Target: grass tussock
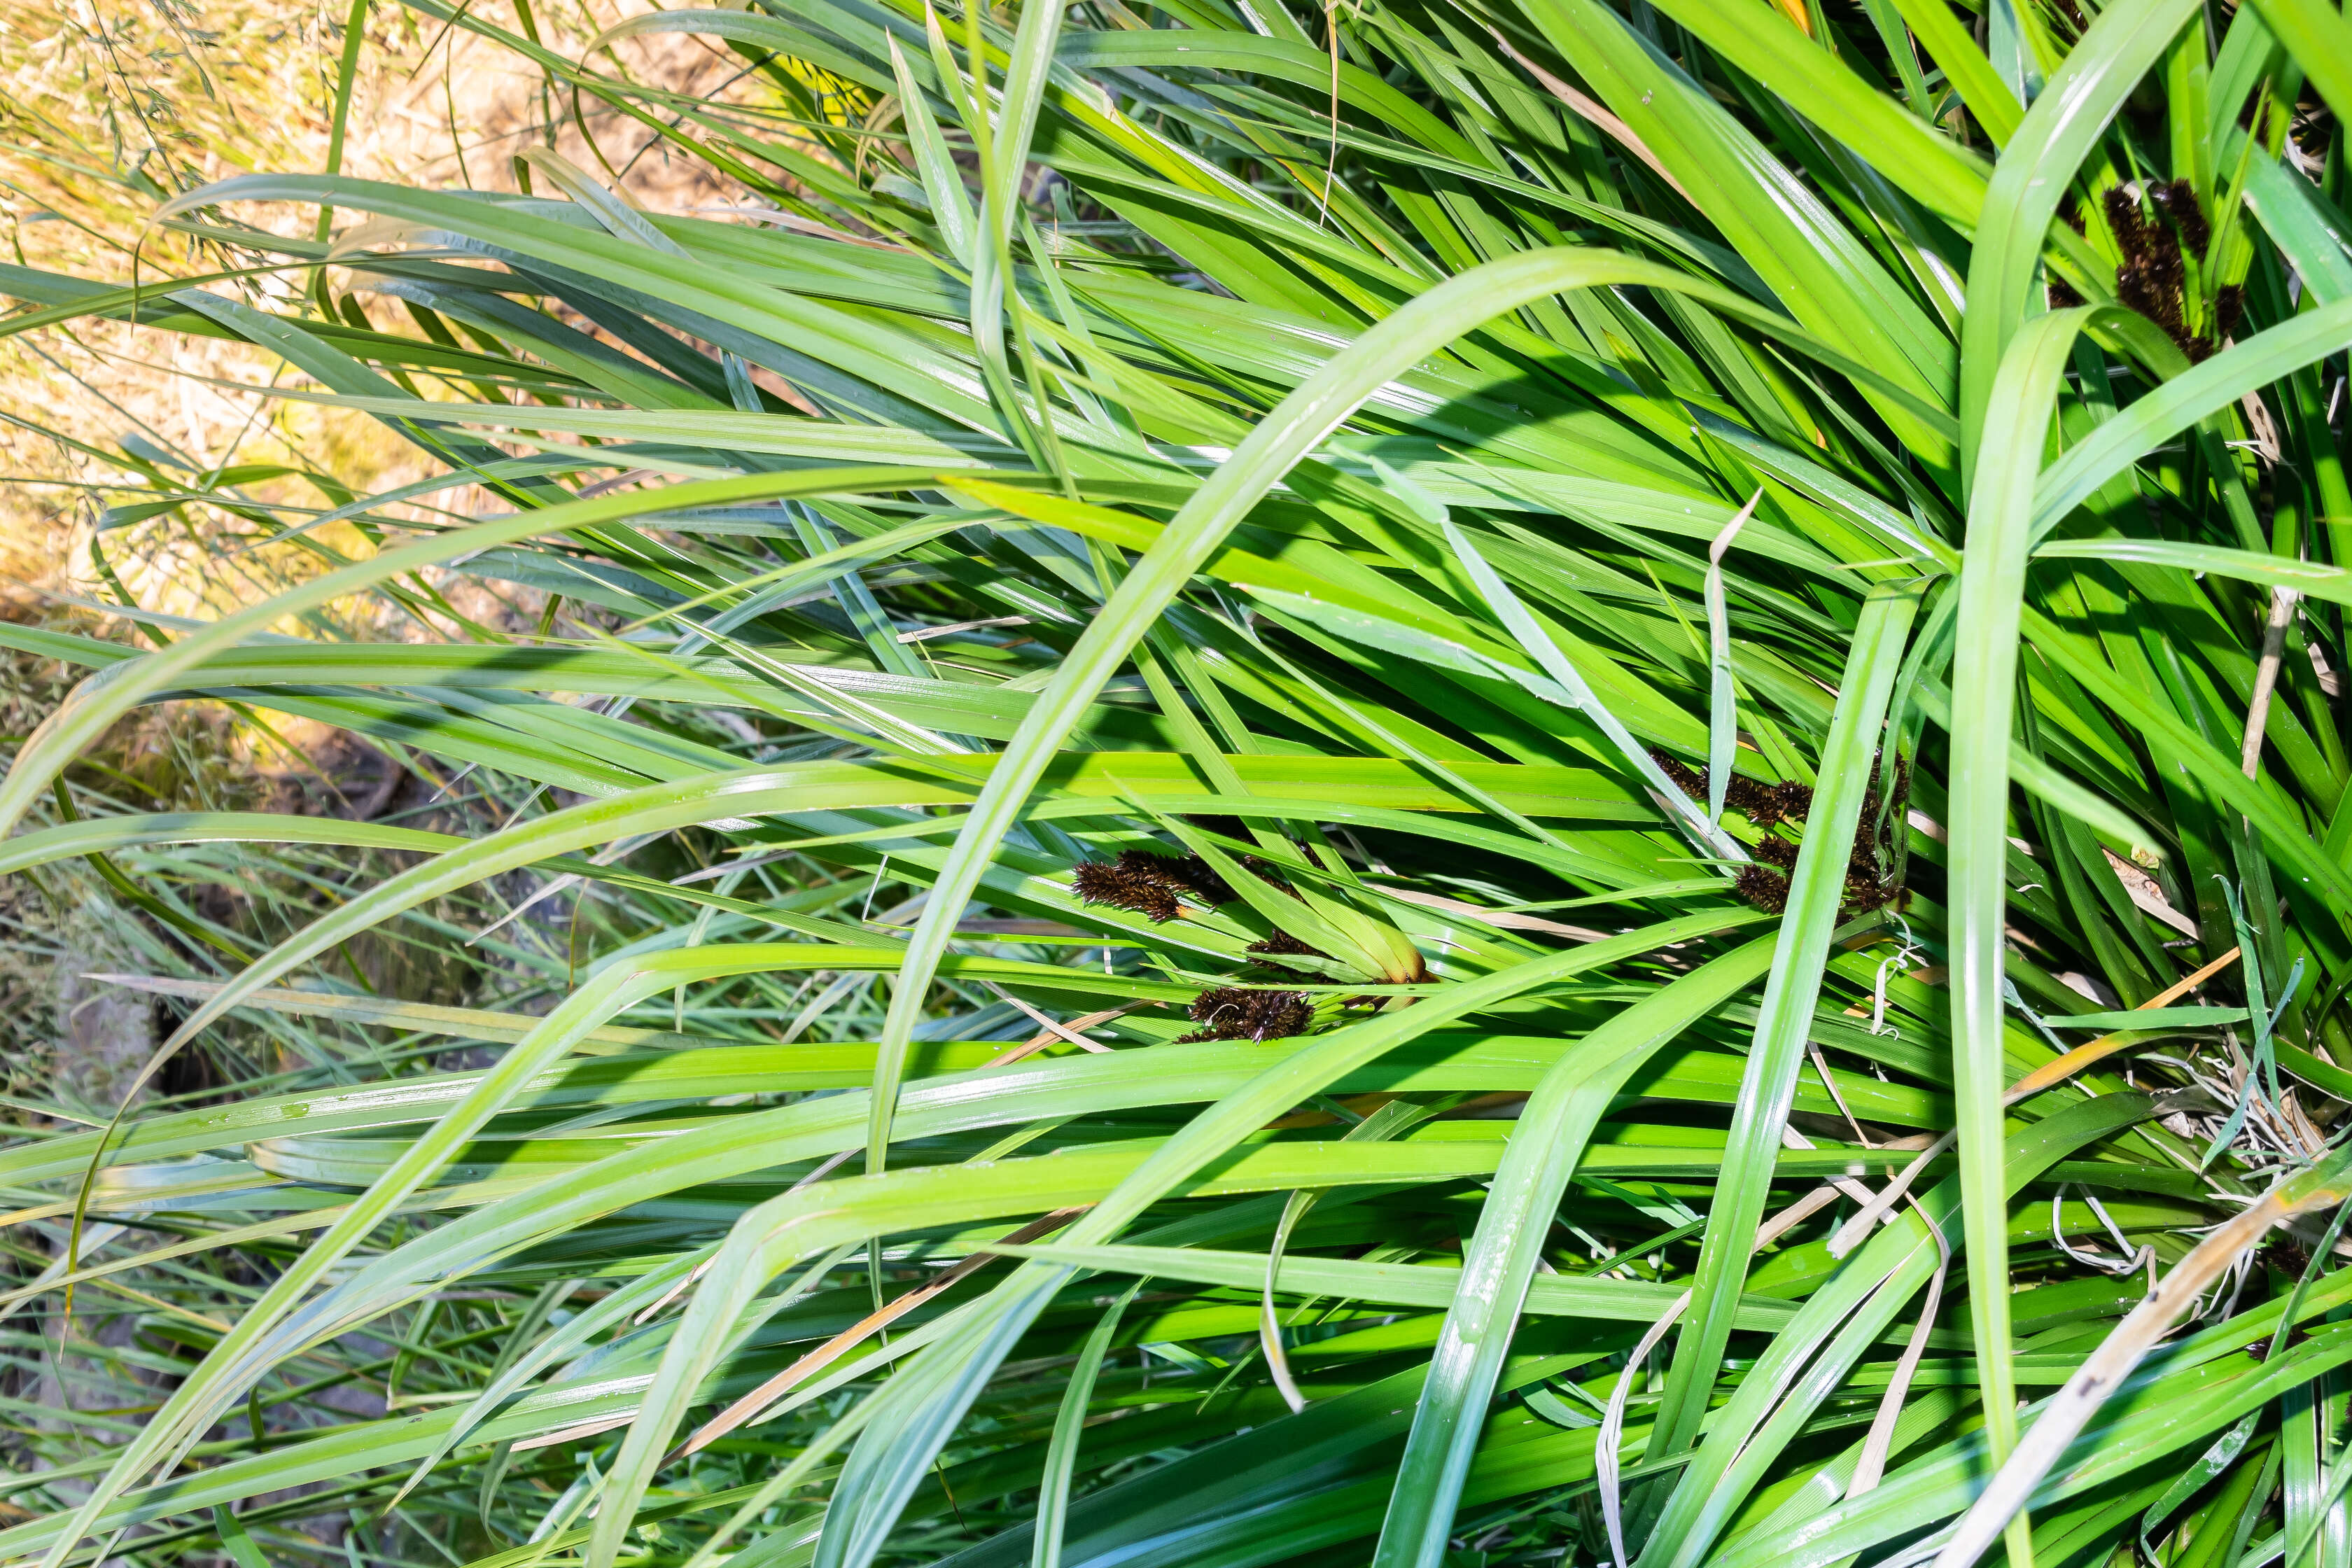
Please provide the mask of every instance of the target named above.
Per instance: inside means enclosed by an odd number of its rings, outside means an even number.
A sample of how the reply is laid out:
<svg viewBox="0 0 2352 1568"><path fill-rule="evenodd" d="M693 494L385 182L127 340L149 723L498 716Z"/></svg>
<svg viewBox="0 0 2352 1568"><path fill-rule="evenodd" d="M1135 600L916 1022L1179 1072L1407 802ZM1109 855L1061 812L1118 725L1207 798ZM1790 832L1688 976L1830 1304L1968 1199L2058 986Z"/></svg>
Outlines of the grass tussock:
<svg viewBox="0 0 2352 1568"><path fill-rule="evenodd" d="M2352 603L2343 406L2352 317L2343 142L2352 26L2320 0L2007 5L1378 0L1313 12L1217 0L939 10L908 0L624 9L403 0L269 29L263 10L9 18L8 420L23 467L23 603L0 644L40 679L0 784L1 995L34 1017L8 1082L5 1561L691 1568L1472 1565L2305 1568L2339 1558L2352 917L2343 606Z"/></svg>

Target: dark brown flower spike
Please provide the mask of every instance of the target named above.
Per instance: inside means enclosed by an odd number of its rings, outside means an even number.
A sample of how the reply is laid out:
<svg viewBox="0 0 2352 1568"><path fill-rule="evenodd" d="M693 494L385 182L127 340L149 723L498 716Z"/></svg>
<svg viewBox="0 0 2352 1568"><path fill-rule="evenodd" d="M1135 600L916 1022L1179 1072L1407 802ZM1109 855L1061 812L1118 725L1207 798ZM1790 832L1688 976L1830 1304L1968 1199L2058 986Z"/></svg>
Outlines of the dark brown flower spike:
<svg viewBox="0 0 2352 1568"><path fill-rule="evenodd" d="M2177 232L2180 248L2190 256L2201 258L2210 247L2210 229L2189 183L2184 179L2154 185L2148 192L2150 202Z"/></svg>
<svg viewBox="0 0 2352 1568"><path fill-rule="evenodd" d="M1234 901L1237 896L1228 883L1200 856L1168 857L1136 848L1122 852L1118 864L1139 875L1156 875L1193 894L1196 901L1210 906Z"/></svg>
<svg viewBox="0 0 2352 1568"><path fill-rule="evenodd" d="M2102 208L2122 255L2116 276L2117 301L2158 323L2193 363L2207 359L2234 330L2242 310L2242 289L2233 285L2217 290L2207 333L2191 332L2188 321L2189 263L2202 264L2210 244L2211 227L2188 182L2177 180L2147 186L2146 211L2140 200L2122 186L2106 191Z"/></svg>
<svg viewBox="0 0 2352 1568"><path fill-rule="evenodd" d="M1159 923L1175 918L1184 897L1203 907L1233 901L1236 896L1230 886L1202 857L1169 857L1140 849L1123 850L1116 861L1087 861L1073 868L1072 888L1083 903L1105 905L1140 913Z"/></svg>
<svg viewBox="0 0 2352 1568"><path fill-rule="evenodd" d="M1106 906L1141 914L1158 923L1175 918L1180 909L1176 887L1168 879L1128 866L1124 856L1119 861L1091 861L1079 863L1073 870L1072 889L1085 904Z"/></svg>
<svg viewBox="0 0 2352 1568"><path fill-rule="evenodd" d="M1744 901L1775 915L1784 911L1800 847L1770 832L1777 825L1805 820L1814 795L1812 787L1790 782L1769 785L1736 777L1727 788L1726 800L1766 833L1749 849L1754 860L1734 876L1733 891ZM1900 849L1910 777L1910 763L1900 759L1895 763L1892 807L1874 784L1864 792L1854 843L1850 851L1840 911L1842 919L1897 902L1905 891ZM1708 769L1694 769L1662 752L1653 752L1664 772L1694 800L1705 800L1709 782Z"/></svg>
<svg viewBox="0 0 2352 1568"><path fill-rule="evenodd" d="M1799 784L1767 784L1735 774L1726 786L1725 804L1727 809L1738 812L1761 829L1785 822L1801 822L1811 804L1811 790ZM1704 802L1707 797L1711 773L1705 768L1694 769L1663 751L1653 750L1651 755L1664 772L1693 800Z"/></svg>
<svg viewBox="0 0 2352 1568"><path fill-rule="evenodd" d="M1237 987L1219 987L1201 993L1189 1006L1189 1017L1205 1027L1180 1037L1175 1043L1246 1039L1257 1042L1303 1034L1313 1024L1313 1008L1307 994L1297 992L1247 990Z"/></svg>
<svg viewBox="0 0 2352 1568"><path fill-rule="evenodd" d="M1245 951L1270 959L1297 955L1328 958L1327 954L1307 944L1286 931L1276 929L1266 937L1249 944ZM1266 966L1288 973L1300 973L1282 964L1269 963Z"/></svg>
<svg viewBox="0 0 2352 1568"><path fill-rule="evenodd" d="M1789 878L1761 864L1751 864L1741 868L1734 879L1734 892L1742 900L1768 913L1778 914L1785 911L1790 888Z"/></svg>

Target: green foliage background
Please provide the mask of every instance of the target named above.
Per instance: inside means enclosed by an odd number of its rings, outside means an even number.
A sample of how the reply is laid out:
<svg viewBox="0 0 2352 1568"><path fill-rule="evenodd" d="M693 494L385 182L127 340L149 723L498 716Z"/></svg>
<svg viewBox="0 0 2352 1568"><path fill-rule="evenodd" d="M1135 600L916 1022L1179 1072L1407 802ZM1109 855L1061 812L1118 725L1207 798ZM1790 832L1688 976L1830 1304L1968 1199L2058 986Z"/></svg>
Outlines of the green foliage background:
<svg viewBox="0 0 2352 1568"><path fill-rule="evenodd" d="M0 793L0 864L69 915L100 888L141 966L97 984L169 1003L173 1028L120 1106L12 1095L9 1560L642 1564L1746 1564L2352 1563L2341 1227L2352 900L2343 681L2352 518L2339 431L2352 310L2339 116L2352 105L2352 24L2323 0L2027 4L1377 0L1296 15L1272 0L1108 0L944 15L897 0L789 0L637 14L569 43L515 8L406 0L404 26L488 42L537 80L541 135L508 147L509 193L339 174L372 7L355 0L335 54L327 170L121 184L155 258L0 268L10 337L98 326L260 356L274 400L374 418L425 476L392 484L279 448L201 458L134 433L111 447L90 546L121 641L12 623L0 645L88 676L16 749ZM184 701L358 737L401 770L341 809L149 810L105 760L129 715ZM596 132L625 121L713 199L646 200ZM657 68L681 37L730 62L724 88L681 87ZM143 605L156 559L200 587L201 615Z"/></svg>

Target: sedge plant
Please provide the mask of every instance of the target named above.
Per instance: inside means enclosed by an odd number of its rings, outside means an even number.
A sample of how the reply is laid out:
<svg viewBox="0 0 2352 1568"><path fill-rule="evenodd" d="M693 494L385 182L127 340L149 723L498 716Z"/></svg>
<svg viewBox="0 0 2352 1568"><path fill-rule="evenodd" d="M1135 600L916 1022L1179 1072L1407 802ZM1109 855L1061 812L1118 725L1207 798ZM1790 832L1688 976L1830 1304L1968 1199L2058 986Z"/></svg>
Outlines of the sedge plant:
<svg viewBox="0 0 2352 1568"><path fill-rule="evenodd" d="M2352 1560L2347 1462L2352 836L2344 677L2352 543L2341 409L2352 317L2341 116L2352 110L2352 25L2322 0L1939 1L1103 0L940 10L919 0L772 0L634 15L579 50L551 47L526 8L404 0L419 27L461 29L737 194L719 212L646 204L623 171L533 147L505 194L266 170L156 200L150 219L214 272L87 278L0 267L14 334L98 319L250 345L284 362L274 393L374 417L435 476L381 494L123 447L103 539L119 554L202 513L216 546L301 569L144 645L1 626L0 642L88 671L0 782L0 871L104 862L160 935L152 972L114 977L180 1008L147 1077L232 1026L312 1041L308 1058L0 1151L27 1236L9 1302L112 1357L137 1400L8 1479L5 1560L754 1565L1467 1564L2340 1564ZM58 783L137 708L197 700L336 725L501 808L462 829L265 811L144 813ZM467 1007L371 994L337 958L361 939L415 941L506 975ZM165 943L190 884L257 864L301 895L230 952ZM656 34L726 50L756 93L698 99L631 65ZM541 613L491 626L450 607L461 579ZM323 610L393 605L403 635L348 636Z"/></svg>

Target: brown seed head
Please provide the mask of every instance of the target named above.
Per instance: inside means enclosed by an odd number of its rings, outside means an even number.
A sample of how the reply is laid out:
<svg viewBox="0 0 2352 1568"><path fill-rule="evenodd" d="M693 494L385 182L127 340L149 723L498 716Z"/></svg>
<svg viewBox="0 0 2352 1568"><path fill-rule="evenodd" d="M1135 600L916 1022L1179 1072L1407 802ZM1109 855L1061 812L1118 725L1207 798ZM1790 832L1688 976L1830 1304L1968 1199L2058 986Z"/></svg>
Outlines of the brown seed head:
<svg viewBox="0 0 2352 1568"><path fill-rule="evenodd" d="M1751 864L1742 868L1734 879L1734 893L1742 900L1768 913L1780 914L1786 910L1789 890L1789 880L1777 871L1762 865Z"/></svg>
<svg viewBox="0 0 2352 1568"><path fill-rule="evenodd" d="M1156 879L1193 894L1200 904L1213 905L1234 901L1236 894L1205 859L1198 856L1169 857L1140 849L1128 849L1119 856L1119 867L1137 876Z"/></svg>
<svg viewBox="0 0 2352 1568"><path fill-rule="evenodd" d="M1328 958L1326 954L1304 942L1287 931L1278 928L1265 938L1248 944L1246 952L1258 955L1261 966L1281 975L1303 979L1313 977L1317 973L1277 962L1283 957L1297 955Z"/></svg>
<svg viewBox="0 0 2352 1568"><path fill-rule="evenodd" d="M2190 255L2202 258L2210 245L2210 228L2188 181L2177 180L2154 186L2149 193L2152 204L2178 232L2179 247Z"/></svg>
<svg viewBox="0 0 2352 1568"><path fill-rule="evenodd" d="M1219 987L1200 993L1189 1006L1188 1016L1204 1028L1181 1037L1177 1043L1248 1039L1257 1042L1303 1034L1314 1022L1309 998L1303 993L1250 990L1238 987Z"/></svg>
<svg viewBox="0 0 2352 1568"><path fill-rule="evenodd" d="M1164 922L1179 914L1179 903L1174 888L1164 879L1139 871L1124 864L1124 857L1120 862L1084 861L1072 869L1072 889L1076 897L1087 905L1102 905L1142 914L1156 922Z"/></svg>

